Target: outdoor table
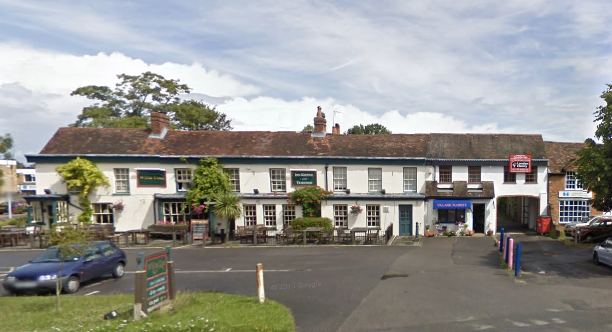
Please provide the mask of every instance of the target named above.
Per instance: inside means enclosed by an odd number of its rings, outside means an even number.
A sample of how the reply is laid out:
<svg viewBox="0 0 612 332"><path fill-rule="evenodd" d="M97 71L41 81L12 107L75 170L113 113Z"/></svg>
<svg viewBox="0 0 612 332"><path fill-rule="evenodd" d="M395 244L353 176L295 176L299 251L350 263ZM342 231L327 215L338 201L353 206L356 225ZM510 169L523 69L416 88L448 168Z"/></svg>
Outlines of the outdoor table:
<svg viewBox="0 0 612 332"><path fill-rule="evenodd" d="M0 232L0 246L4 246L6 241L7 242L12 246L17 246L20 239L25 238L27 234L26 230L23 228L12 228L10 229L5 229L1 231Z"/></svg>
<svg viewBox="0 0 612 332"><path fill-rule="evenodd" d="M317 233L319 234L324 231L324 228L322 227L308 227L302 231L303 233L303 243L305 246L307 239L307 233Z"/></svg>
<svg viewBox="0 0 612 332"><path fill-rule="evenodd" d="M356 242L356 233L362 233L364 234L364 238L366 237L368 230L368 228L366 227L353 227L350 231L353 244L357 243Z"/></svg>
<svg viewBox="0 0 612 332"><path fill-rule="evenodd" d="M149 230L143 229L137 229L133 230L129 230L122 233L123 237L124 235L125 246L129 245L131 239L131 245L133 245L137 244L139 235L144 235L144 244L149 244L150 232Z"/></svg>

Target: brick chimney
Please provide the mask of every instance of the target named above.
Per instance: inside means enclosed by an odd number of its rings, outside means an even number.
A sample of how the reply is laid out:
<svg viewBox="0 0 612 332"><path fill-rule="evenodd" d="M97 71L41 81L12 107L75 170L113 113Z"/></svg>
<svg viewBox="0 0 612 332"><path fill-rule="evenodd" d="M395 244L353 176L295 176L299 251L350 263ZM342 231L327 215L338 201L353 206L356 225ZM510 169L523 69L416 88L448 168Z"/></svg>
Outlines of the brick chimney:
<svg viewBox="0 0 612 332"><path fill-rule="evenodd" d="M167 132L169 128L170 120L168 116L165 113L152 111L151 114L151 132L150 137L163 138Z"/></svg>
<svg viewBox="0 0 612 332"><path fill-rule="evenodd" d="M321 107L319 106L317 111L317 115L314 119L314 127L313 136L320 137L325 137L326 133L326 124L327 122L325 118L325 114L322 111Z"/></svg>
<svg viewBox="0 0 612 332"><path fill-rule="evenodd" d="M340 127L338 123L336 123L334 127L332 129L332 134L339 135L340 135Z"/></svg>

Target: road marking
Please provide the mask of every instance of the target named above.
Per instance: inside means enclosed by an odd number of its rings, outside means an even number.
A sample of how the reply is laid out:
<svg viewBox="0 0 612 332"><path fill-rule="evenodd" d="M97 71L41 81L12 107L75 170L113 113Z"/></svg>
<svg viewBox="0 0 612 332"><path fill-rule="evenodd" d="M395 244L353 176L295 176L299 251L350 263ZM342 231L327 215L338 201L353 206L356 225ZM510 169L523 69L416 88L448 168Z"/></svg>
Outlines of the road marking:
<svg viewBox="0 0 612 332"><path fill-rule="evenodd" d="M231 270L233 268L227 268L226 271L227 272Z"/></svg>
<svg viewBox="0 0 612 332"><path fill-rule="evenodd" d="M475 328L480 331L490 329L494 329L495 327L496 326L488 325L482 325Z"/></svg>
<svg viewBox="0 0 612 332"><path fill-rule="evenodd" d="M0 274L0 277L4 277L8 274Z"/></svg>
<svg viewBox="0 0 612 332"><path fill-rule="evenodd" d="M513 325L520 327L528 327L532 325L526 323L520 322L511 321Z"/></svg>
<svg viewBox="0 0 612 332"><path fill-rule="evenodd" d="M89 293L88 293L83 296L87 296L99 293L101 291L94 291Z"/></svg>
<svg viewBox="0 0 612 332"><path fill-rule="evenodd" d="M531 320L534 324L542 326L543 325L548 325L549 323L545 321L537 320Z"/></svg>
<svg viewBox="0 0 612 332"><path fill-rule="evenodd" d="M224 268L220 270L177 270L173 271L177 274L180 273L182 274L197 273L253 273L257 271L255 269L251 270L234 270L231 268ZM308 272L312 269L290 269L284 270L264 270L265 273L270 273L299 272ZM125 274L135 274L137 271L126 271Z"/></svg>
<svg viewBox="0 0 612 332"><path fill-rule="evenodd" d="M559 309L555 309L547 308L546 311L551 312L560 312L563 310Z"/></svg>
<svg viewBox="0 0 612 332"><path fill-rule="evenodd" d="M565 323L567 322L563 320L558 318L552 318L552 321L556 323L561 324Z"/></svg>

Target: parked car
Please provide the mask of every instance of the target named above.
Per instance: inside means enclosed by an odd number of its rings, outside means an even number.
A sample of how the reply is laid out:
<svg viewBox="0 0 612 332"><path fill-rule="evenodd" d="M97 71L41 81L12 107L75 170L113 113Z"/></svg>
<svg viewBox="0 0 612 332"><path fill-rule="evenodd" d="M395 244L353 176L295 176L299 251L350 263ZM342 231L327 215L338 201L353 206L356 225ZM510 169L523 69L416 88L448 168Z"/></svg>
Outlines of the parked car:
<svg viewBox="0 0 612 332"><path fill-rule="evenodd" d="M603 242L598 244L593 250L593 261L598 264L601 263L612 266L612 238L608 238Z"/></svg>
<svg viewBox="0 0 612 332"><path fill-rule="evenodd" d="M127 261L125 252L112 243L100 241L85 244L68 246L63 249L55 246L48 248L28 263L8 273L3 281L3 287L10 293L16 294L25 293L37 293L55 291L58 278L63 292L68 293L76 293L83 282L109 274L116 278L123 277Z"/></svg>
<svg viewBox="0 0 612 332"><path fill-rule="evenodd" d="M571 236L576 227L580 227L588 225L590 223L600 219L603 216L600 215L596 216L585 217L578 221L571 222L564 225L564 230L566 235Z"/></svg>
<svg viewBox="0 0 612 332"><path fill-rule="evenodd" d="M8 202L2 202L4 203L0 203L0 214L7 214L8 212ZM16 202L11 202L11 212L14 212L15 207L20 203Z"/></svg>
<svg viewBox="0 0 612 332"><path fill-rule="evenodd" d="M602 236L608 234L612 234L612 218L603 218L603 217L589 223L588 225L584 226L576 227L571 235L575 236L579 236L579 238L586 242L591 242L595 237Z"/></svg>

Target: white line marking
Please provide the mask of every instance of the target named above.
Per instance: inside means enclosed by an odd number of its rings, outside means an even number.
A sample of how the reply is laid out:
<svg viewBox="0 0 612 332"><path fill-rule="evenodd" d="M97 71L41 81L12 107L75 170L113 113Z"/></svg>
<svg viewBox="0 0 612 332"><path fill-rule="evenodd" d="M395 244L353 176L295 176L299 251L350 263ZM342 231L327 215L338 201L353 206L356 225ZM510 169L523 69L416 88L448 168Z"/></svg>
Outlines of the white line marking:
<svg viewBox="0 0 612 332"><path fill-rule="evenodd" d="M559 309L555 309L547 308L546 311L551 312L560 312L563 310Z"/></svg>
<svg viewBox="0 0 612 332"><path fill-rule="evenodd" d="M561 324L565 323L567 322L563 320L558 318L552 318L552 321L556 323Z"/></svg>
<svg viewBox="0 0 612 332"><path fill-rule="evenodd" d="M83 296L87 296L99 293L99 291L94 291L89 293L88 293Z"/></svg>
<svg viewBox="0 0 612 332"><path fill-rule="evenodd" d="M224 271L228 272L233 268L228 268Z"/></svg>
<svg viewBox="0 0 612 332"><path fill-rule="evenodd" d="M0 274L0 277L4 277L8 274Z"/></svg>
<svg viewBox="0 0 612 332"><path fill-rule="evenodd" d="M531 320L534 324L542 326L543 325L548 325L549 323L545 321L537 320Z"/></svg>
<svg viewBox="0 0 612 332"><path fill-rule="evenodd" d="M480 331L482 330L493 329L495 328L495 326L489 325L481 325L483 326L478 326L476 329Z"/></svg>
<svg viewBox="0 0 612 332"><path fill-rule="evenodd" d="M532 325L529 324L520 322L516 322L512 321L512 324L519 327L528 327Z"/></svg>
<svg viewBox="0 0 612 332"><path fill-rule="evenodd" d="M175 270L175 273L187 274L190 273L253 273L257 270L234 270L231 268L225 268L221 270ZM306 269L302 270L296 269L292 270L286 269L288 270L264 270L265 273L272 273L277 272L281 273L288 272L308 272L312 269ZM126 271L125 274L134 274L138 271Z"/></svg>

